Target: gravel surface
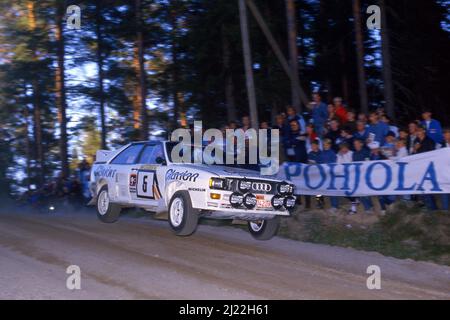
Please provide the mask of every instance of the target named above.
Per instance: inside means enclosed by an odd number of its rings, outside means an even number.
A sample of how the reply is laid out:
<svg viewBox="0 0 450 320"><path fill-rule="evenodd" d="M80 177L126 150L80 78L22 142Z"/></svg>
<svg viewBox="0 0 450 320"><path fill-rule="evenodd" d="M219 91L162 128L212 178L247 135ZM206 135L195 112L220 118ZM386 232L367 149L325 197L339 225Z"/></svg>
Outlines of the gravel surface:
<svg viewBox="0 0 450 320"><path fill-rule="evenodd" d="M279 238L262 242L253 240L248 233L238 228L200 225L195 235L188 237L177 237L172 234L167 222L143 218L135 219L124 217L116 224L103 224L91 213L45 215L0 212L0 299L450 299L450 268L430 263L395 259L380 254L324 245L305 243ZM81 290L70 290L66 288L67 270L68 265L78 265L81 270ZM368 290L366 284L368 275L366 271L369 264L381 267L381 290Z"/></svg>

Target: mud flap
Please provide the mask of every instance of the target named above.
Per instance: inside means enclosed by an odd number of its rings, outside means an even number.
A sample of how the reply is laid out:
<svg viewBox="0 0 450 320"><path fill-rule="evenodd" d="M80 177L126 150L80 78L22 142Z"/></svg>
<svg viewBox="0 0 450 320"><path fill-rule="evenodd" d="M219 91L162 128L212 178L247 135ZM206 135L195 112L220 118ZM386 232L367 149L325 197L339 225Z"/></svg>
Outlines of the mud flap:
<svg viewBox="0 0 450 320"><path fill-rule="evenodd" d="M97 202L97 198L95 197L91 199L87 204L87 206L95 206Z"/></svg>

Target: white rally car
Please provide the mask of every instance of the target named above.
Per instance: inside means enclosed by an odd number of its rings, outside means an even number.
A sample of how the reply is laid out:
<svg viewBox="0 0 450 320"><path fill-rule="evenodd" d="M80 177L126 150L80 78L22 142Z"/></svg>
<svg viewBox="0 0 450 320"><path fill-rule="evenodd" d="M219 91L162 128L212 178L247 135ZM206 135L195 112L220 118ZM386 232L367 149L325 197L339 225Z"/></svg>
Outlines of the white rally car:
<svg viewBox="0 0 450 320"><path fill-rule="evenodd" d="M153 212L168 212L169 225L177 235L191 235L196 229L199 217L209 217L223 219L238 219L248 221L248 228L253 237L260 240L270 239L277 233L280 216L289 216L295 205L294 186L290 183L260 176L259 171L249 170L238 166L179 163L174 163L171 158L171 151L176 143L172 142L148 141L131 143L115 151L99 150L91 172L90 189L93 198L90 204L96 204L98 217L101 221L109 223L117 221L122 208L138 207Z"/></svg>

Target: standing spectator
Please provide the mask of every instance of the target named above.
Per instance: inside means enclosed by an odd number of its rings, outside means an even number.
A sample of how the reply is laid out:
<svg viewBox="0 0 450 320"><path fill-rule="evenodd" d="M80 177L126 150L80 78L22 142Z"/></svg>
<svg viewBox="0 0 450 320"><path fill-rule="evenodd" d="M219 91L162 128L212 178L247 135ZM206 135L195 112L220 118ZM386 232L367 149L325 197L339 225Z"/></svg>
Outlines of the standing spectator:
<svg viewBox="0 0 450 320"><path fill-rule="evenodd" d="M332 146L332 141L326 138L323 142L323 150L321 153L320 159L320 163L336 163L337 157L335 152L333 151ZM339 200L338 197L330 197L331 206L330 213L332 214L336 214L338 209L339 204Z"/></svg>
<svg viewBox="0 0 450 320"><path fill-rule="evenodd" d="M416 154L418 154L435 150L436 144L433 140L426 135L426 131L424 127L419 127L417 133L417 137L414 144L414 149ZM423 198L424 201L426 206L429 210L437 210L437 206L432 195L428 194L430 195L424 195Z"/></svg>
<svg viewBox="0 0 450 320"><path fill-rule="evenodd" d="M370 160L374 161L385 160L386 160L386 157L382 154L380 146L380 143L376 141L374 141L370 143L369 142L368 146L370 150Z"/></svg>
<svg viewBox="0 0 450 320"><path fill-rule="evenodd" d="M242 125L241 130L242 128L245 132L246 131L251 128L251 124L250 119L248 115L244 115L241 119L241 123Z"/></svg>
<svg viewBox="0 0 450 320"><path fill-rule="evenodd" d="M347 110L345 106L343 105L341 97L335 97L333 100L333 102L335 113L339 120L341 124L345 124L347 121Z"/></svg>
<svg viewBox="0 0 450 320"><path fill-rule="evenodd" d="M432 119L432 114L430 110L425 110L422 114L422 120L421 125L426 129L426 133L428 137L432 139L436 144L440 144L443 140L443 136L442 129L440 122L438 120Z"/></svg>
<svg viewBox="0 0 450 320"><path fill-rule="evenodd" d="M289 122L290 126L290 130L289 135L287 140L286 151L289 161L294 162L306 163L307 161L306 144L305 140L307 140L305 136L301 134L299 124L297 120L292 120Z"/></svg>
<svg viewBox="0 0 450 320"><path fill-rule="evenodd" d="M337 155L337 163L343 164L344 163L348 163L353 161L353 152L350 150L350 146L346 143L341 143L339 146L339 151ZM352 215L357 213L357 207L359 203L357 198L351 197L349 197L350 203L351 201L351 206L348 212L348 214Z"/></svg>
<svg viewBox="0 0 450 320"><path fill-rule="evenodd" d="M369 149L365 146L364 140L360 139L355 139L353 144L354 148L353 157L353 161L366 161L370 160L370 153Z"/></svg>
<svg viewBox="0 0 450 320"><path fill-rule="evenodd" d="M340 137L337 138L336 143L338 145L344 143L346 143L352 151L353 149L353 144L354 138L353 136L350 128L346 126L345 125L343 129L342 127L340 134Z"/></svg>
<svg viewBox="0 0 450 320"><path fill-rule="evenodd" d="M312 116L312 120L315 128L315 132L320 136L318 137L322 137L323 133L324 126L327 120L328 116L327 105L323 102L322 101L320 93L316 92L317 93L313 93L312 97L313 101L310 105Z"/></svg>
<svg viewBox="0 0 450 320"><path fill-rule="evenodd" d="M445 128L443 132L444 138L443 142L441 143L441 147L446 148L446 147L449 148L450 146L450 128Z"/></svg>
<svg viewBox="0 0 450 320"><path fill-rule="evenodd" d="M354 134L354 138L357 139L362 139L363 141L367 141L369 134L368 130L366 126L366 123L360 120L358 120L356 124L356 131Z"/></svg>
<svg viewBox="0 0 450 320"><path fill-rule="evenodd" d="M295 120L299 122L299 124L300 130L302 134L305 134L306 130L306 123L303 117L302 116L297 114L295 108L291 106L288 106L286 109L288 124L291 120Z"/></svg>
<svg viewBox="0 0 450 320"><path fill-rule="evenodd" d="M390 131L394 133L396 138L399 136L399 131L398 127L392 124L392 122L391 118L387 115L384 114L381 118L381 122L382 121L388 125Z"/></svg>
<svg viewBox="0 0 450 320"><path fill-rule="evenodd" d="M308 163L311 164L319 164L321 161L321 152L319 142L320 141L316 140L312 142L311 143L311 150L308 154Z"/></svg>
<svg viewBox="0 0 450 320"><path fill-rule="evenodd" d="M330 122L335 119L339 121L339 120L336 115L335 110L335 108L333 104L329 104L327 107L328 117L325 126L327 128L329 128Z"/></svg>
<svg viewBox="0 0 450 320"><path fill-rule="evenodd" d="M408 124L408 128L409 134L407 142L407 148L410 155L414 153L415 152L414 148L415 142L417 138L418 125L417 122L413 121Z"/></svg>
<svg viewBox="0 0 450 320"><path fill-rule="evenodd" d="M90 166L86 159L83 159L79 165L78 168L78 174L77 178L80 183L81 191L82 196L87 200L90 196L89 186L90 172Z"/></svg>
<svg viewBox="0 0 450 320"><path fill-rule="evenodd" d="M339 122L335 119L333 119L330 123L330 125L329 130L325 136L325 138L330 140L332 143L332 147L335 152L339 151L337 150L339 149L337 144L336 143L337 139L340 138L341 131L339 127Z"/></svg>
<svg viewBox="0 0 450 320"><path fill-rule="evenodd" d="M431 151L435 150L436 146L435 142L429 137L427 135L424 127L419 127L417 131L417 137L414 142L414 153L417 154Z"/></svg>
<svg viewBox="0 0 450 320"><path fill-rule="evenodd" d="M443 148L450 148L450 128L446 128L444 131L444 140L441 145L442 145ZM449 210L450 194L443 194L442 196L441 194L442 208L443 210L447 211Z"/></svg>
<svg viewBox="0 0 450 320"><path fill-rule="evenodd" d="M371 112L369 118L371 123L368 129L369 137L370 142L376 141L377 142L381 145L383 145L385 141L385 137L389 131L389 128L387 124L379 120L379 115L375 112Z"/></svg>
<svg viewBox="0 0 450 320"><path fill-rule="evenodd" d="M368 120L367 115L364 113L359 113L358 116L357 120L360 121L361 121L366 124L367 124Z"/></svg>
<svg viewBox="0 0 450 320"><path fill-rule="evenodd" d="M370 157L370 153L369 149L365 146L364 140L359 139L355 139L353 144L354 146L353 158L352 159L354 162L369 161ZM373 204L370 198L371 197L361 197L360 200L364 207L366 213L369 214L373 213ZM353 201L356 205L358 202L357 200L353 200ZM350 211L356 211L356 206Z"/></svg>
<svg viewBox="0 0 450 320"><path fill-rule="evenodd" d="M400 139L396 141L395 146L395 155L389 159L393 160L398 160L408 156L408 151L406 147L406 140L402 139Z"/></svg>
<svg viewBox="0 0 450 320"><path fill-rule="evenodd" d="M369 147L371 150L370 160L375 161L386 160L388 159L384 156L380 147L380 143L376 141L375 141L371 143L370 142ZM381 209L381 214L384 215L386 214L387 207L395 201L395 197L387 195L388 196L379 196L378 199Z"/></svg>
<svg viewBox="0 0 450 320"><path fill-rule="evenodd" d="M350 150L350 145L344 142L339 145L339 151L337 155L337 163L348 163L353 161L353 151Z"/></svg>
<svg viewBox="0 0 450 320"><path fill-rule="evenodd" d="M352 133L356 132L357 127L356 114L354 110L353 109L349 109L347 112L347 119L345 123L345 125L349 127L351 129Z"/></svg>
<svg viewBox="0 0 450 320"><path fill-rule="evenodd" d="M312 124L308 124L306 128L306 148L308 153L311 151L313 142L317 142L319 146L320 149L322 149L322 142L321 140L314 131L314 127Z"/></svg>
<svg viewBox="0 0 450 320"><path fill-rule="evenodd" d="M409 136L408 131L409 130L403 127L399 129L399 139L401 139L405 140L405 147Z"/></svg>
<svg viewBox="0 0 450 320"><path fill-rule="evenodd" d="M395 150L396 140L395 133L391 131L389 131L385 138L385 142L382 148L383 154L388 158L389 158L395 155Z"/></svg>
<svg viewBox="0 0 450 320"><path fill-rule="evenodd" d="M281 114L280 114L275 117L275 124L272 129L277 129L279 130L280 142L279 147L280 163L281 163L287 160L286 147L290 128L288 124L287 124L283 115Z"/></svg>
<svg viewBox="0 0 450 320"><path fill-rule="evenodd" d="M320 163L321 159L321 152L319 144L319 140L315 140L310 143L311 149L312 150L308 152L308 163L311 164L316 164ZM305 195L305 209L309 209L311 206L311 196ZM321 210L323 207L323 197L321 196L316 196L317 204L317 205Z"/></svg>

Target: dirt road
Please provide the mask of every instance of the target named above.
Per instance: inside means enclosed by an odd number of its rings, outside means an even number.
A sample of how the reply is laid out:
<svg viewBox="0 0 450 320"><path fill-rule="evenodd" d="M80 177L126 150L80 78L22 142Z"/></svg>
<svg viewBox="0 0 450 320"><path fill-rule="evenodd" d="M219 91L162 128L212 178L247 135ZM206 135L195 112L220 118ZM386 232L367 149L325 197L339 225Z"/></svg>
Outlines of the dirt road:
<svg viewBox="0 0 450 320"><path fill-rule="evenodd" d="M450 299L450 268L429 263L394 259L378 254L322 245L304 243L278 238L265 242L254 241L246 231L231 227L217 227L201 225L194 237L180 238L173 235L165 221L125 218L114 224L103 224L92 214L68 214L48 215L0 213L0 298L25 299L251 299L402 299ZM81 270L81 290L67 290L66 285L66 268L70 265L78 265ZM381 290L368 290L366 286L366 270L369 265L378 265L381 269Z"/></svg>

